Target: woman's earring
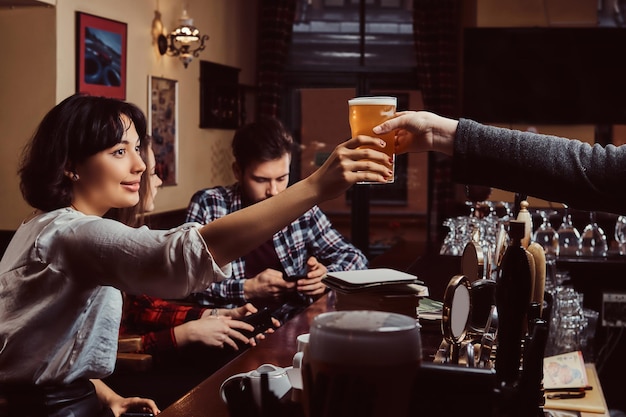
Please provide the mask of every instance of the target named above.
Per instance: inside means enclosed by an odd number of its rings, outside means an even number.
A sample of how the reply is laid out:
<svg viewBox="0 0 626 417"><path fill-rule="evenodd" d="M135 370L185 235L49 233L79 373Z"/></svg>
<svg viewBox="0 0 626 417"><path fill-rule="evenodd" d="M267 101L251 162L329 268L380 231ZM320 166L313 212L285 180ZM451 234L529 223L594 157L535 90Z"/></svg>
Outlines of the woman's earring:
<svg viewBox="0 0 626 417"><path fill-rule="evenodd" d="M74 173L73 172L71 178L74 182L78 181L79 177L78 174Z"/></svg>

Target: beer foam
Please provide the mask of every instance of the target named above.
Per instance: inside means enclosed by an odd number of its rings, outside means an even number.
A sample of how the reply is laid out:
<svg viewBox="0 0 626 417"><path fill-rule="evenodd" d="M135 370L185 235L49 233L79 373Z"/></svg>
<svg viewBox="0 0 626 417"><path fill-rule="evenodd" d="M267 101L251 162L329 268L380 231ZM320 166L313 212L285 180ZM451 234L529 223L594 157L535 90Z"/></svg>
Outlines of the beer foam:
<svg viewBox="0 0 626 417"><path fill-rule="evenodd" d="M311 356L323 361L331 363L346 363L388 365L415 362L421 360L421 342L419 330L419 326L414 318L400 314L376 311L355 310L324 313L316 317L312 323L308 351Z"/></svg>
<svg viewBox="0 0 626 417"><path fill-rule="evenodd" d="M397 98L390 96L373 96L369 97L358 97L348 100L348 105L390 105L397 106Z"/></svg>

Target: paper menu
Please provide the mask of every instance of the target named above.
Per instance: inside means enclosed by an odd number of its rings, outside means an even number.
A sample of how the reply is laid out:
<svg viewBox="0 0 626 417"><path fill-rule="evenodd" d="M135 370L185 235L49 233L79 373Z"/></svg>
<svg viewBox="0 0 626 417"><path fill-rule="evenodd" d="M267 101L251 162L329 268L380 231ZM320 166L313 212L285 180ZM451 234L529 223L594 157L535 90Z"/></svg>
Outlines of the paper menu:
<svg viewBox="0 0 626 417"><path fill-rule="evenodd" d="M588 386L588 380L583 357L581 351L576 351L543 358L544 360L544 379L543 384L545 389L576 388L582 388Z"/></svg>
<svg viewBox="0 0 626 417"><path fill-rule="evenodd" d="M551 410L564 410L579 411L588 415L587 413L591 413L609 417L608 408L602 390L594 364L588 363L585 366L589 389L585 389L585 395L583 398L561 399L552 399L546 398L544 407L544 411ZM550 413L551 416L560 417L566 417L566 415Z"/></svg>

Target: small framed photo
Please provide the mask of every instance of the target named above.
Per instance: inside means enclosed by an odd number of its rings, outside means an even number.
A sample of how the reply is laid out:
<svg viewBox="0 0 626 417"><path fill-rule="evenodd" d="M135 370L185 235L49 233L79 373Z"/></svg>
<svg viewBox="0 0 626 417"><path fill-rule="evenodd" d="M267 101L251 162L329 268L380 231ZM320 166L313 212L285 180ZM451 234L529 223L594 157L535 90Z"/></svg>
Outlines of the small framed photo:
<svg viewBox="0 0 626 417"><path fill-rule="evenodd" d="M102 96L126 100L127 34L127 25L128 24L76 11L76 91L82 93L98 96Z"/></svg>
<svg viewBox="0 0 626 417"><path fill-rule="evenodd" d="M156 161L156 172L163 182L163 186L177 185L177 179L178 131L178 82L175 80L148 75L148 129L152 137L152 146Z"/></svg>

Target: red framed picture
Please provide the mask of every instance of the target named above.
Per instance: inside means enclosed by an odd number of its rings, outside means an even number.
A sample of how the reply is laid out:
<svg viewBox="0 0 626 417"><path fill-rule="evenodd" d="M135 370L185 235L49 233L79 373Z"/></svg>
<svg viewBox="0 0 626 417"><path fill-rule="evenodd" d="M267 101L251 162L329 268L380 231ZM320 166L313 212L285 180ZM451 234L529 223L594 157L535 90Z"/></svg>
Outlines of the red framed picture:
<svg viewBox="0 0 626 417"><path fill-rule="evenodd" d="M76 66L76 91L82 93L98 96L103 96L121 99L126 99L127 24L116 21L76 11L76 35L77 43Z"/></svg>

